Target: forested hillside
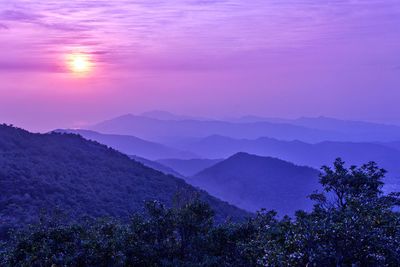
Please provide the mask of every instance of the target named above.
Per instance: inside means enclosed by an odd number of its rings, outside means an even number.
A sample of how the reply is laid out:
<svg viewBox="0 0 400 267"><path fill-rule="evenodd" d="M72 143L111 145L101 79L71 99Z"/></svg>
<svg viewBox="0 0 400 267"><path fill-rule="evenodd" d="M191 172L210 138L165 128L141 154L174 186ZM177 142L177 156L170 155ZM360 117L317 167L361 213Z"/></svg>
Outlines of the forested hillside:
<svg viewBox="0 0 400 267"><path fill-rule="evenodd" d="M275 158L258 156L245 153L238 153L214 165L187 179L190 183L204 189L210 193L239 207L252 211L256 211L262 208L273 209L278 211L280 215L291 214L300 209L311 209L312 205L307 197L310 193L319 188L318 181L318 170L308 167L300 166Z"/></svg>
<svg viewBox="0 0 400 267"><path fill-rule="evenodd" d="M131 213L142 209L145 200L158 200L171 207L174 196L178 193L181 199L188 198L198 194L200 198L209 203L215 210L220 221L229 216L237 219L247 215L247 213L188 185L182 180L151 169L110 148L95 142L86 140L77 135L56 133L46 134L33 134L24 130L0 124L0 220L3 231L9 227L37 220L41 212L52 212L59 210L70 218L76 218L84 215L97 216L106 216L128 217Z"/></svg>

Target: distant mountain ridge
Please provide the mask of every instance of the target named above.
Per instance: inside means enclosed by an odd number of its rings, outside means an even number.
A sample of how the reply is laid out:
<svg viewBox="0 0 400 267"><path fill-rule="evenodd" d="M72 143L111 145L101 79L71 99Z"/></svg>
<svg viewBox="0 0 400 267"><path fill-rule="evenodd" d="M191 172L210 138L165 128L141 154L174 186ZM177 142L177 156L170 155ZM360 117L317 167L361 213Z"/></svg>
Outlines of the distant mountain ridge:
<svg viewBox="0 0 400 267"><path fill-rule="evenodd" d="M188 182L199 187L204 189L212 194L249 211L255 211L263 207L267 209L275 209L281 214L292 214L299 209L308 209L312 208L311 201L306 197L319 188L318 181L318 171L309 167L298 166L291 163L276 158L266 157L262 157L240 152L204 170L192 177L188 178Z"/></svg>
<svg viewBox="0 0 400 267"><path fill-rule="evenodd" d="M315 129L326 131L333 131L352 137L347 140L337 140L340 141L395 141L400 140L399 136L400 134L400 126L391 124L349 120L345 120L321 116L319 117L302 117L294 119L269 118L257 116L246 116L232 120L238 122L260 122L285 123Z"/></svg>
<svg viewBox="0 0 400 267"><path fill-rule="evenodd" d="M267 118L252 116L236 119L218 120L177 115L171 113L160 111L156 111L137 115L127 114L92 125L89 129L105 133L131 135L150 140L161 142L173 138L203 138L210 135L221 135L234 138L242 138L253 139L261 137L269 137L287 141L298 140L311 143L326 141L380 142L391 142L400 140L400 126L357 121L348 121L324 117L291 119Z"/></svg>
<svg viewBox="0 0 400 267"><path fill-rule="evenodd" d="M400 151L400 141L394 141L396 142L391 142L379 143L379 144L392 148L396 149Z"/></svg>
<svg viewBox="0 0 400 267"><path fill-rule="evenodd" d="M192 176L203 170L216 164L221 161L223 160L221 159L186 159L188 160L182 159L163 159L156 161L175 170L185 176L188 177Z"/></svg>
<svg viewBox="0 0 400 267"><path fill-rule="evenodd" d="M203 139L190 145L185 146L186 149L207 158L225 158L237 152L245 152L262 156L276 157L285 160L301 165L306 165L311 167L318 168L323 165L329 164L334 161L337 157L341 157L351 164L359 165L371 161L376 161L380 167L387 169L389 172L387 176L387 186L395 184L400 184L400 150L380 144L369 143L343 142L337 142L329 141L313 144L297 141L284 141L270 138L246 139L237 139L221 136L214 135Z"/></svg>
<svg viewBox="0 0 400 267"><path fill-rule="evenodd" d="M132 212L143 209L144 200L158 200L170 206L176 193L183 197L197 195L202 199L211 204L220 220L230 217L240 219L249 214L187 184L181 179L161 173L131 159L127 156L117 151L99 143L87 140L74 134L51 133L47 134L34 134L24 130L0 124L0 221L4 231L9 226L19 225L37 220L42 209L47 210L61 209L71 219L85 215L94 216L108 216L127 217Z"/></svg>
<svg viewBox="0 0 400 267"><path fill-rule="evenodd" d="M181 115L177 115L170 112L159 110L154 110L152 111L144 112L139 115L141 116L155 119L164 120L209 120L211 119L200 117L191 116Z"/></svg>
<svg viewBox="0 0 400 267"><path fill-rule="evenodd" d="M198 156L193 153L176 149L165 145L152 142L133 136L125 135L108 134L104 134L93 131L87 130L82 130L60 129L54 131L58 132L62 132L78 134L89 140L93 140L111 147L119 151L128 155L134 155L148 159L153 160L165 158L181 158L185 159L194 158Z"/></svg>
<svg viewBox="0 0 400 267"><path fill-rule="evenodd" d="M333 132L325 131L282 123L259 122L251 123L236 123L224 121L212 120L207 121L201 120L163 120L129 114L112 119L104 121L89 127L89 129L103 133L112 134L131 135L145 139L159 142L163 142L172 138L178 139L192 137L202 138L214 134L229 136L235 138L256 138L264 136L268 136L286 140L300 139L313 142L338 138L340 139L346 137Z"/></svg>
<svg viewBox="0 0 400 267"><path fill-rule="evenodd" d="M183 179L185 176L178 172L174 169L168 166L166 166L161 163L163 161L153 161L143 158L136 156L128 156L138 162L139 162L148 167L161 172L168 175L172 175L176 177L181 178Z"/></svg>

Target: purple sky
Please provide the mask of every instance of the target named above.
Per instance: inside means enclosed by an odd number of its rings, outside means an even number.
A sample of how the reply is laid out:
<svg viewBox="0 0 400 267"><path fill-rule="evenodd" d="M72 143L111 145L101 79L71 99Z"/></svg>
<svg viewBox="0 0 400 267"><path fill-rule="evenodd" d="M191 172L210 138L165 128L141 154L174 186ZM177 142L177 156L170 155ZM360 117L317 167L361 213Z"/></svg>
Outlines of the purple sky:
<svg viewBox="0 0 400 267"><path fill-rule="evenodd" d="M400 123L400 0L394 0L250 0L116 0L112 1L52 0L0 0L0 121L35 130L47 130L57 127L75 127L126 113L134 113L155 109L193 115L219 117L250 114L279 117L315 116L321 115L353 119L374 120ZM93 70L83 77L71 73L66 66L65 58L70 54L79 52L91 56Z"/></svg>

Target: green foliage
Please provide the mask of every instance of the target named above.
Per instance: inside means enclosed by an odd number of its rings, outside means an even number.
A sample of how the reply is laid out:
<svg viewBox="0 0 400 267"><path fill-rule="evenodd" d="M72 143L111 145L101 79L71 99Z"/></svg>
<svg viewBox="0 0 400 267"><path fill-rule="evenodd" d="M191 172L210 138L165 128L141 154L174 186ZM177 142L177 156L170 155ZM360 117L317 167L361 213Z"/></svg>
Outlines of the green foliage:
<svg viewBox="0 0 400 267"><path fill-rule="evenodd" d="M400 215L393 210L399 203L399 194L384 195L381 189L383 185L384 170L380 169L372 162L359 167L352 166L347 170L342 160L337 158L332 169L324 165L320 180L325 192L312 194L311 199L317 201L311 213L297 212L294 220L284 219L280 221L278 229L282 232L275 237L267 236L265 244L265 254L263 263L268 266L303 266L307 265L316 266L400 266Z"/></svg>
<svg viewBox="0 0 400 267"><path fill-rule="evenodd" d="M233 252L237 250L238 242L231 242L244 238L239 225L232 223L216 227L213 222L213 212L209 205L196 199L184 205L172 208L168 208L156 201L146 202L146 213L133 215L128 224L109 219L92 220L71 224L58 221L44 222L14 233L6 248L3 252L1 266L65 266L218 266L232 266L234 261L239 266L246 266L245 258L242 263Z"/></svg>
<svg viewBox="0 0 400 267"><path fill-rule="evenodd" d="M45 219L26 228L15 230L5 244L0 242L0 266L172 266L365 266L400 266L400 215L395 209L400 203L399 192L386 195L382 192L384 171L372 163L357 167L346 168L344 162L338 158L332 168L324 166L320 179L324 191L314 193L310 197L315 203L312 212L298 211L294 218L285 217L278 218L276 212L263 210L253 217L241 222L229 221L222 223L216 223L213 208L204 200L201 192L194 198L184 194L178 195L165 206L162 201L147 201L143 213L137 212L127 221L108 218L95 220L91 219L72 221L62 216L54 216L50 219ZM83 142L75 137L69 137L74 142ZM0 146L6 145L0 142Z"/></svg>

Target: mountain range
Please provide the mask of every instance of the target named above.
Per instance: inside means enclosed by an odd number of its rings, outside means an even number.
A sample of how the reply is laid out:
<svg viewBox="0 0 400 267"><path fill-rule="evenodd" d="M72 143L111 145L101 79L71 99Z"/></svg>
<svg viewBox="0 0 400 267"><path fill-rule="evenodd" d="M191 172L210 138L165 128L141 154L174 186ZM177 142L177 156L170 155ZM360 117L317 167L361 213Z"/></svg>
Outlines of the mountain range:
<svg viewBox="0 0 400 267"><path fill-rule="evenodd" d="M343 120L321 116L319 117L302 117L295 119L269 118L254 116L246 116L241 118L232 120L238 122L260 122L283 123L320 130L341 133L352 138L346 141L375 141L379 140L383 141L392 140L399 140L400 128L399 126L379 123L349 120Z"/></svg>
<svg viewBox="0 0 400 267"><path fill-rule="evenodd" d="M336 157L341 157L350 164L359 165L372 160L389 171L386 181L386 187L392 190L399 186L400 168L400 126L367 122L342 120L324 117L290 119L268 118L253 116L248 116L237 119L230 119L225 121L177 115L159 110L138 115L126 115L96 124L91 128L110 133L120 133L133 135L158 141L158 146L171 148L175 153L158 153L158 156L153 155L148 156L143 153L128 151L122 147L113 146L122 152L153 160L158 160L163 165L171 168L184 176L190 176L210 165L204 164L210 159L217 159L226 158L238 152L245 152L258 155L275 157L298 164L318 168L322 165L330 164ZM172 154L177 156L168 156Z"/></svg>
<svg viewBox="0 0 400 267"><path fill-rule="evenodd" d="M210 158L225 158L238 152L245 152L262 156L276 157L285 160L301 165L305 165L316 168L332 163L338 156L350 164L359 165L371 161L377 162L380 167L384 168L388 171L387 186L398 185L400 174L400 151L387 145L373 143L353 142L338 142L328 141L312 144L299 141L284 141L270 138L246 139L235 139L227 137L214 135L188 145L183 146L186 149L203 157Z"/></svg>
<svg viewBox="0 0 400 267"><path fill-rule="evenodd" d="M173 198L179 197L181 199L197 196L210 204L216 212L219 221L229 217L237 220L250 214L216 198L201 190L194 188L183 180L152 169L111 148L93 141L89 141L77 135L61 133L34 134L24 130L5 125L0 125L0 220L3 233L10 227L38 220L39 215L44 211L50 211L59 210L66 215L68 219L78 218L86 215L91 217L106 216L127 217L133 212L142 210L145 200L157 200L169 206L173 205Z"/></svg>
<svg viewBox="0 0 400 267"><path fill-rule="evenodd" d="M107 215L124 217L142 208L144 200L155 199L172 206L172 199L177 193L183 195L198 195L216 209L218 221L230 216L237 219L250 215L245 211L255 211L261 208L276 209L282 214L293 214L294 210L311 208L306 196L318 188L318 169L323 165L329 165L339 156L350 164L359 165L372 160L389 172L385 181L388 191L398 191L400 172L400 127L389 125L339 120L327 118L302 118L294 120L249 117L231 121L209 120L202 118L180 116L159 111L138 115L126 115L94 125L88 130L59 130L46 134L33 134L24 130L4 125L0 125L0 220L3 226L29 222L39 218L40 210L52 210L62 207L70 219L86 215L94 217Z"/></svg>
<svg viewBox="0 0 400 267"><path fill-rule="evenodd" d="M104 121L89 127L90 130L110 134L132 135L144 139L163 143L177 140L206 137L213 134L217 134L237 138L257 138L263 136L268 136L288 140L299 139L312 142L346 137L333 132L314 129L283 123L260 122L248 123L237 123L225 121L213 120L163 120L129 114L105 121Z"/></svg>
<svg viewBox="0 0 400 267"><path fill-rule="evenodd" d="M157 162L174 170L187 177L193 176L194 175L203 170L216 164L221 161L223 160L221 159L162 159L157 161Z"/></svg>
<svg viewBox="0 0 400 267"><path fill-rule="evenodd" d="M157 112L151 112L140 115L127 114L89 126L89 129L103 133L114 134L132 135L143 139L165 143L166 142L172 142L177 139L190 138L204 138L211 135L221 135L233 138L238 138L255 139L261 137L266 137L275 138L288 141L298 140L311 143L326 141L380 142L395 142L400 140L400 126L365 122L340 120L324 117L291 119L274 119L251 116L245 118L230 120L220 120L190 117L176 115L169 113L159 111Z"/></svg>
<svg viewBox="0 0 400 267"><path fill-rule="evenodd" d="M188 159L197 157L197 155L193 153L177 149L161 144L149 141L133 136L126 135L108 134L104 134L93 131L80 129L74 130L69 129L65 130L58 129L54 131L59 132L71 133L80 135L86 139L95 141L113 148L123 153L128 155L132 155L152 160L168 158L173 158Z"/></svg>
<svg viewBox="0 0 400 267"><path fill-rule="evenodd" d="M210 119L203 117L192 116L182 115L178 115L170 112L159 110L151 110L153 111L149 111L141 113L140 116L156 119L163 120L206 120L204 121L210 120Z"/></svg>
<svg viewBox="0 0 400 267"><path fill-rule="evenodd" d="M146 159L141 157L135 156L128 156L131 158L138 162L139 162L148 167L166 174L172 175L179 178L184 178L185 176L180 173L176 170L168 166L161 163L163 161L154 161ZM185 161L187 160L183 160L181 161ZM192 160L188 160L186 161L190 161Z"/></svg>

